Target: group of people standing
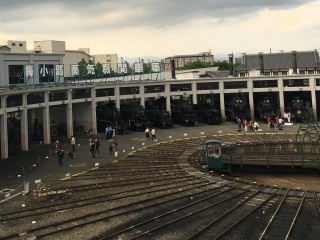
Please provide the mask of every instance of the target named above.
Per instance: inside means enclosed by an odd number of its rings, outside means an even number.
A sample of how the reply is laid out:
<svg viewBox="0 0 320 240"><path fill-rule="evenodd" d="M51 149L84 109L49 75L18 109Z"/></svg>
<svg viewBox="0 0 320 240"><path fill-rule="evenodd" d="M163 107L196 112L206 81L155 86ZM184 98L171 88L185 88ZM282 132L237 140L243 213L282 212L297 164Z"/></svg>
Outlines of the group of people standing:
<svg viewBox="0 0 320 240"><path fill-rule="evenodd" d="M242 121L241 118L237 117L236 116L236 120L238 125L238 131L241 131L243 126L243 130L248 131L248 127L249 127L249 131L257 132L259 128L259 123L256 121L251 120L248 122L245 117L244 119L243 117Z"/></svg>
<svg viewBox="0 0 320 240"><path fill-rule="evenodd" d="M154 128L150 129L152 130L150 131L149 127L146 127L145 132L146 139L149 139L157 141L156 134L156 132Z"/></svg>
<svg viewBox="0 0 320 240"><path fill-rule="evenodd" d="M99 139L96 138L93 142L93 139L89 139L90 152L92 153L92 156L94 159L96 154L100 154L100 143ZM112 154L114 151L114 153L117 158L118 154L118 147L119 149L118 143L113 141L113 139L109 139L107 142L108 150L109 150L109 154Z"/></svg>
<svg viewBox="0 0 320 240"><path fill-rule="evenodd" d="M248 131L248 127L249 127L249 131L252 131L257 132L259 129L259 123L256 121L250 120L249 122L244 118L242 119L238 117L236 117L236 119L238 126L238 131L242 131L242 127L245 131ZM281 117L277 116L275 118L271 118L269 115L267 118L268 127L270 130L270 131L274 132L275 125L276 126L277 126L279 130L282 130L284 125L284 121Z"/></svg>
<svg viewBox="0 0 320 240"><path fill-rule="evenodd" d="M107 127L106 130L107 139L107 143L109 154L113 154L113 152L116 158L118 155L119 148L118 143L113 141L113 137L115 136L113 132L115 130L110 127ZM89 149L92 155L92 158L95 158L96 154L100 154L100 143L99 138L95 138L93 141L93 139L89 139ZM60 140L56 140L55 143L55 153L57 154L58 162L58 166L62 166L62 162L64 155L64 154ZM68 151L68 155L73 156L76 149L76 140L74 136L71 136L70 141L71 146L72 150Z"/></svg>
<svg viewBox="0 0 320 240"><path fill-rule="evenodd" d="M270 129L270 131L274 132L275 125L276 126L277 126L279 130L282 130L283 129L284 121L281 117L277 116L274 119L269 116L267 118L267 122L268 126Z"/></svg>

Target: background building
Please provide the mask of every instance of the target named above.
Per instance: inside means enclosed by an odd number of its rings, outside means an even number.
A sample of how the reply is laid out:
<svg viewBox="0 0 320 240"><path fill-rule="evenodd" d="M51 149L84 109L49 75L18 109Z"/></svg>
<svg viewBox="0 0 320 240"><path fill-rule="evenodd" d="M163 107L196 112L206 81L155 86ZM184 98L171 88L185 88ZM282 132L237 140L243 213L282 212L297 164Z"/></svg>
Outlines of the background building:
<svg viewBox="0 0 320 240"><path fill-rule="evenodd" d="M118 55L116 54L96 54L98 55L93 55L94 63L97 64L98 62L102 64L103 63L107 63L111 65L111 69L116 72L117 68L118 59Z"/></svg>
<svg viewBox="0 0 320 240"><path fill-rule="evenodd" d="M198 54L182 55L176 55L168 57L164 59L163 64L164 71L171 71L171 59L174 59L175 61L175 66L176 68L185 66L186 64L190 62L201 61L207 63L213 63L214 61L214 57L211 53L211 51L207 51L209 52L202 52Z"/></svg>
<svg viewBox="0 0 320 240"><path fill-rule="evenodd" d="M9 47L11 51L9 52L14 53L27 53L26 41L19 41L13 40L9 40L8 43L8 47Z"/></svg>

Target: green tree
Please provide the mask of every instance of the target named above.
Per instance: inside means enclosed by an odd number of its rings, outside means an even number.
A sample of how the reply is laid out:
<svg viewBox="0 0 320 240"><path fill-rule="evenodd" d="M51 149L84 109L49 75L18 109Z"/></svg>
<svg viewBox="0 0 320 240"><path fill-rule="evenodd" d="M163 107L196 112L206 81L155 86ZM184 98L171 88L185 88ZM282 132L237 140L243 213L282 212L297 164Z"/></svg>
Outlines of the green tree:
<svg viewBox="0 0 320 240"><path fill-rule="evenodd" d="M150 70L150 64L145 63L143 64L144 74L148 74Z"/></svg>
<svg viewBox="0 0 320 240"><path fill-rule="evenodd" d="M195 61L186 63L183 67L179 67L175 69L178 70L183 70L194 69L203 68L212 67L213 65L213 64L209 62L205 62L199 60Z"/></svg>
<svg viewBox="0 0 320 240"><path fill-rule="evenodd" d="M80 76L84 76L86 72L86 69L87 63L83 57L82 59L79 63L78 61L79 69L79 74Z"/></svg>
<svg viewBox="0 0 320 240"><path fill-rule="evenodd" d="M214 62L213 66L216 67L218 67L218 70L221 71L225 70L229 70L229 62L225 60L221 61Z"/></svg>
<svg viewBox="0 0 320 240"><path fill-rule="evenodd" d="M99 62L98 61L95 65L95 66L94 70L95 68L95 73L97 76L101 76L102 74L102 64Z"/></svg>

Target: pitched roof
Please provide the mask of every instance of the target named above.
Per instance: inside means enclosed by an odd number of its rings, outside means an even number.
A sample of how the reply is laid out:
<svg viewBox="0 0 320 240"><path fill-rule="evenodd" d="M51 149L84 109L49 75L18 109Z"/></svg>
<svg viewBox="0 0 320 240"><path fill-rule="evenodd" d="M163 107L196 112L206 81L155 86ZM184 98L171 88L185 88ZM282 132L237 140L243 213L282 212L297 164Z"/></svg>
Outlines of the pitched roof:
<svg viewBox="0 0 320 240"><path fill-rule="evenodd" d="M283 52L285 53L280 53L262 54L263 58L264 69L288 69L293 68L293 52ZM307 51L303 52L296 52L297 64L297 68L319 68L320 66L319 53L316 51ZM243 70L260 69L259 57L259 53L255 55L243 55L243 64L235 68L235 70Z"/></svg>
<svg viewBox="0 0 320 240"><path fill-rule="evenodd" d="M4 45L0 45L0 49L5 50L10 50L10 48L8 46Z"/></svg>
<svg viewBox="0 0 320 240"><path fill-rule="evenodd" d="M206 71L205 73L199 74L199 77L204 78L208 77L209 78L217 78L228 77L229 75L229 71L219 71L215 70L217 71Z"/></svg>

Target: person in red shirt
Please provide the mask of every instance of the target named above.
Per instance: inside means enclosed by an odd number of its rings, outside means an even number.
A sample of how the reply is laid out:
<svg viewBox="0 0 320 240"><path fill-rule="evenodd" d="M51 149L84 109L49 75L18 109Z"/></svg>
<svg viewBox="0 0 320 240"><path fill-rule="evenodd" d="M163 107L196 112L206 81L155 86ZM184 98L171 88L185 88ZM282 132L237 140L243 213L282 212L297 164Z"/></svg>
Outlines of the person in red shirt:
<svg viewBox="0 0 320 240"><path fill-rule="evenodd" d="M248 123L246 119L244 117L243 122L243 126L245 131L247 131L247 125Z"/></svg>

